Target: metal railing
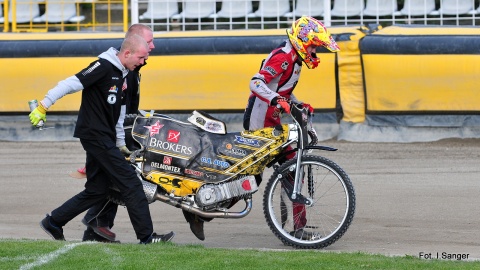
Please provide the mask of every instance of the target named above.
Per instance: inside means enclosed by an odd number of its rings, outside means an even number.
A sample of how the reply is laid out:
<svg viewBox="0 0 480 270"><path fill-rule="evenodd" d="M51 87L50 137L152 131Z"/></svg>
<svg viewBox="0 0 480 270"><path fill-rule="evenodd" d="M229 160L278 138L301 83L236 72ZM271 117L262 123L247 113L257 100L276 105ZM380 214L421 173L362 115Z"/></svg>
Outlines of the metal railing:
<svg viewBox="0 0 480 270"><path fill-rule="evenodd" d="M128 0L22 0L3 0L3 6L0 18L0 28L3 27L3 32L39 32L92 31L123 32L128 29L129 8L128 4Z"/></svg>
<svg viewBox="0 0 480 270"><path fill-rule="evenodd" d="M95 31L120 32L127 30L129 24L141 22L148 25L155 31L180 31L254 29L276 29L289 27L294 20L303 15L310 15L323 21L327 26L338 25L359 25L375 23L385 26L397 24L475 26L480 24L480 0L264 0L258 1L228 0L132 0L129 7L128 0L55 0L3 0L3 11L0 15L0 25L4 32ZM21 10L31 16L28 20L18 15ZM67 5L70 13L66 14Z"/></svg>

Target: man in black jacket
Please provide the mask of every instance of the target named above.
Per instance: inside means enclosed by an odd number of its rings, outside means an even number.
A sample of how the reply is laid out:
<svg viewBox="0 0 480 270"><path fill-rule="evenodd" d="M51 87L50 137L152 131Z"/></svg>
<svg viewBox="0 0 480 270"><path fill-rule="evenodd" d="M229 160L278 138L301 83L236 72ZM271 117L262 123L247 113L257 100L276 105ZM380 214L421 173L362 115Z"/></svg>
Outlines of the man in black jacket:
<svg viewBox="0 0 480 270"><path fill-rule="evenodd" d="M141 183L138 179L135 171L128 163L116 145L116 128L127 89L126 77L129 72L144 64L149 54L149 47L145 40L137 34L124 39L120 50L112 48L100 55L98 59L76 74L60 82L48 92L44 99L39 102L39 106L32 111L29 116L31 123L35 126L42 120L46 123L46 112L57 100L66 95L82 90L82 100L74 133L74 137L79 138L87 156L86 161L87 179L84 190L76 195L54 210L41 221L40 225L44 231L56 240L65 240L62 227L78 215L83 212L106 199L108 189L112 182L118 187L126 204L128 213L137 237L141 243L145 244L169 241L176 235L173 231L164 235L157 235L154 231L148 204Z"/></svg>
<svg viewBox="0 0 480 270"><path fill-rule="evenodd" d="M109 201L107 199L90 208L82 221L87 226L82 241L89 241L114 242L117 235L110 230L114 225L114 220L118 209L118 205ZM138 112L140 97L140 83L141 77L140 70L146 63L137 67L131 72L129 72L126 78L127 86L126 97L123 101L120 116L116 126L116 145L124 155L130 155L134 145L126 145L133 143L126 138L123 124L126 114L137 114ZM133 24L128 30L125 36L127 38L133 35L138 35L145 39L148 45L149 52L155 48L152 29L147 26L142 24Z"/></svg>

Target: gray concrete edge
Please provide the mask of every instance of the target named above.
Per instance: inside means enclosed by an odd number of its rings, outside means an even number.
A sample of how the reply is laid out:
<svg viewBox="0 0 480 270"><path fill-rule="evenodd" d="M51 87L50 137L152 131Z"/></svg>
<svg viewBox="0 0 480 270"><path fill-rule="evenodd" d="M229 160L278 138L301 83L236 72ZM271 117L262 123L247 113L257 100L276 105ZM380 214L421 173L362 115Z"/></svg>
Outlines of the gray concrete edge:
<svg viewBox="0 0 480 270"><path fill-rule="evenodd" d="M446 127L416 127L394 126L376 126L360 123L353 123L341 121L339 124L329 118L317 119L314 120L314 126L316 130L320 141L331 140L341 140L355 142L425 142L451 138L480 138L480 126ZM4 115L0 117L0 141L77 141L73 134L77 118L77 115L47 115L46 129L39 130L31 126L27 115ZM225 122L229 132L234 132L243 130L242 123L242 114L210 114L213 116ZM185 121L190 114L175 114L170 116L181 121Z"/></svg>

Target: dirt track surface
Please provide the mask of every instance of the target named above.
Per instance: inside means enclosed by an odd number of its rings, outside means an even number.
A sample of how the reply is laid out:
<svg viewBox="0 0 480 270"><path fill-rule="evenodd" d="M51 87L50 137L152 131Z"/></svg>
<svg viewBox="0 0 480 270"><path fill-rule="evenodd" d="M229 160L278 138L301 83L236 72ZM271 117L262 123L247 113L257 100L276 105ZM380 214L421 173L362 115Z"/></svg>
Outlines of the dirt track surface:
<svg viewBox="0 0 480 270"><path fill-rule="evenodd" d="M480 234L478 230L480 222L480 139L453 139L426 143L354 143L339 141L326 141L319 144L339 148L338 152L318 152L339 164L349 175L355 187L357 202L356 213L351 227L341 239L324 250L331 251L364 252L391 255L410 255L417 256L421 253L431 253L468 254L468 259L480 259ZM83 189L84 180L69 178L68 173L83 165L85 156L79 142L0 142L1 153L0 172L0 238L51 239L39 226L39 221L49 212ZM155 230L159 233L174 230L177 234L173 241L178 244L201 244L207 247L277 249L293 249L284 245L270 231L266 224L261 204L264 183L255 195L253 211L244 219L217 219L205 224L206 241L201 242L192 234L179 209L157 202L150 205ZM113 231L122 242L137 242L125 208L120 206ZM81 223L82 214L66 225L63 230L68 241L81 239L85 228Z"/></svg>

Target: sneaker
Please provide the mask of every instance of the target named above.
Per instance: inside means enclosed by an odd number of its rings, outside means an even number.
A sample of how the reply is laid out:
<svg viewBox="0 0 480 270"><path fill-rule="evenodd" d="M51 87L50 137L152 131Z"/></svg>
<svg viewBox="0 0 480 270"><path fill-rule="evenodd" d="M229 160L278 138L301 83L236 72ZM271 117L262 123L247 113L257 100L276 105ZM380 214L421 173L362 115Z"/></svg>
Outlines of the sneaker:
<svg viewBox="0 0 480 270"><path fill-rule="evenodd" d="M310 232L306 231L302 228L303 229L300 229L290 232L290 235L294 236L296 238L303 240L308 240L312 241L313 240L317 240L321 238L321 234L317 232Z"/></svg>
<svg viewBox="0 0 480 270"><path fill-rule="evenodd" d="M65 241L65 238L63 234L63 230L61 227L55 226L51 223L51 216L47 214L45 218L40 222L40 227L55 240Z"/></svg>
<svg viewBox="0 0 480 270"><path fill-rule="evenodd" d="M174 238L175 234L172 230L171 232L164 235L158 235L154 232L148 239L148 240L144 242L140 242L140 244L149 244L163 242L168 242L172 239Z"/></svg>
<svg viewBox="0 0 480 270"><path fill-rule="evenodd" d="M107 239L102 237L94 232L93 229L89 228L86 228L88 229L84 231L84 235L83 236L82 241L90 241L106 243L120 243L120 241L111 241Z"/></svg>
<svg viewBox="0 0 480 270"><path fill-rule="evenodd" d="M98 227L92 224L93 222L88 223L85 219L82 219L82 223L88 228L92 229L95 233L104 238L108 240L113 242L115 241L116 235L114 232L110 231L110 228L108 227Z"/></svg>

